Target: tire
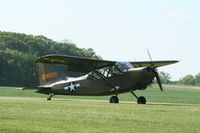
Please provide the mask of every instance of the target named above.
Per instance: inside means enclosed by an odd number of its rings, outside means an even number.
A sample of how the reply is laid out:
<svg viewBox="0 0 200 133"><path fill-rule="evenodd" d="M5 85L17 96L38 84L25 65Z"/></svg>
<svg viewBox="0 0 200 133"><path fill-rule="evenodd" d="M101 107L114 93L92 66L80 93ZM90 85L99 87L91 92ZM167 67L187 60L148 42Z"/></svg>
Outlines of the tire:
<svg viewBox="0 0 200 133"><path fill-rule="evenodd" d="M110 103L119 103L119 100L117 96L112 96L110 99Z"/></svg>
<svg viewBox="0 0 200 133"><path fill-rule="evenodd" d="M46 99L49 101L52 99L50 97Z"/></svg>
<svg viewBox="0 0 200 133"><path fill-rule="evenodd" d="M146 100L145 97L141 96L140 96L137 101L138 104L146 104Z"/></svg>

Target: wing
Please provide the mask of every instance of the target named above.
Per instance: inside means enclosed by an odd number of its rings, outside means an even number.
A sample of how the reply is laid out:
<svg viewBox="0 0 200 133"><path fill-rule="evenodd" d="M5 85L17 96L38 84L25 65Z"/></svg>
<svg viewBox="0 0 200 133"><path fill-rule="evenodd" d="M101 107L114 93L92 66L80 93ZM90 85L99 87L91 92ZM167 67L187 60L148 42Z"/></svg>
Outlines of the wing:
<svg viewBox="0 0 200 133"><path fill-rule="evenodd" d="M152 64L156 67L159 67L168 65L173 64L178 62L180 61L173 60L170 60L166 61L141 61L131 62L131 63L135 68L140 67L145 67L153 65Z"/></svg>
<svg viewBox="0 0 200 133"><path fill-rule="evenodd" d="M85 73L92 71L96 69L99 69L104 67L111 66L115 65L116 61L112 61L102 60L87 58L83 57L71 56L66 55L50 54L52 55L48 55L40 57L36 60L37 63L41 63L56 64L63 64L68 66L68 71L87 72ZM140 61L130 62L135 68L140 67L144 67L151 66L152 64L156 67L159 67L172 64L179 62L180 61L173 60L170 60L166 61Z"/></svg>
<svg viewBox="0 0 200 133"><path fill-rule="evenodd" d="M73 56L63 55L51 54L53 55L48 55L40 57L36 60L37 63L41 63L56 64L63 64L68 66L67 70L68 69L70 71L84 72L88 72L92 71L96 69L99 69L104 67L111 66L115 65L116 62L114 61L110 61L94 59Z"/></svg>

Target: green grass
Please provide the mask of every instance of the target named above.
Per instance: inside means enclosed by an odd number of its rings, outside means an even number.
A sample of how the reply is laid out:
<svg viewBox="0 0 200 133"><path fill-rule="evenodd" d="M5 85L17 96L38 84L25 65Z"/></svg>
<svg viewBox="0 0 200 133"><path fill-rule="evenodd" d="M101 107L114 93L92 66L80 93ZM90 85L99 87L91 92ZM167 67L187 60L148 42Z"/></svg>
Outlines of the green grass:
<svg viewBox="0 0 200 133"><path fill-rule="evenodd" d="M146 105L138 105L131 93L119 94L120 104L110 104L108 101L111 96L93 97L63 96L54 96L51 102L46 100L47 95L39 94L29 91L16 90L15 87L0 87L0 133L134 133L174 133L200 133L200 89L180 88L166 88L164 92L160 92L157 86L153 85L153 86L144 91L135 91L138 96L142 95L146 97L148 101Z"/></svg>
<svg viewBox="0 0 200 133"><path fill-rule="evenodd" d="M55 99L52 101L47 101L42 98L0 97L0 132L3 133L145 133L188 133L196 133L200 132L200 105L168 104L155 104L139 105L134 103L128 102L122 102L118 104L110 104L106 101L100 100L93 101L77 99L78 100L59 99Z"/></svg>
<svg viewBox="0 0 200 133"><path fill-rule="evenodd" d="M149 102L170 103L174 103L189 104L200 104L200 89L180 88L165 88L163 93L162 93L156 85L153 85L153 86L146 89L147 90L139 91L134 92L139 96L145 96L147 100L147 104ZM46 99L49 96L42 94L34 93L34 91L30 90L22 91L24 90L18 90L14 89L17 87L0 87L0 96L9 97L37 97ZM57 95L51 99L55 99L57 98L70 99L90 99L101 100L105 100L109 101L110 96L94 96L96 97L90 96L91 97L85 96L60 96ZM131 93L127 93L123 94L119 94L119 100L122 101L131 101L136 102L136 100Z"/></svg>

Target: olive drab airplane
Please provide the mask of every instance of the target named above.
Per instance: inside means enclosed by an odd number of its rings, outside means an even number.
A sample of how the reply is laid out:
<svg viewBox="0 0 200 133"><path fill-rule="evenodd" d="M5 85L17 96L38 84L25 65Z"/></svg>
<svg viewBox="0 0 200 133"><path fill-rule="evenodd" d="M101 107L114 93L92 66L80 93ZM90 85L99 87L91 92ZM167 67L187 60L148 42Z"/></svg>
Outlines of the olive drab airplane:
<svg viewBox="0 0 200 133"><path fill-rule="evenodd" d="M52 96L57 95L66 95L89 96L96 96L113 95L110 99L110 103L119 103L118 94L127 92L131 92L136 99L138 104L146 104L146 99L142 96L138 97L134 92L136 90L144 90L147 86L151 84L154 78L156 78L161 91L163 90L159 76L156 68L163 66L179 62L175 60L165 61L152 61L150 54L151 61L122 62L102 60L79 57L74 56L51 54L53 55L47 55L39 58L35 61L39 64L39 72L40 86L36 87L24 88L20 88L23 90L32 89L36 89L36 92L50 95L46 100L51 100Z"/></svg>

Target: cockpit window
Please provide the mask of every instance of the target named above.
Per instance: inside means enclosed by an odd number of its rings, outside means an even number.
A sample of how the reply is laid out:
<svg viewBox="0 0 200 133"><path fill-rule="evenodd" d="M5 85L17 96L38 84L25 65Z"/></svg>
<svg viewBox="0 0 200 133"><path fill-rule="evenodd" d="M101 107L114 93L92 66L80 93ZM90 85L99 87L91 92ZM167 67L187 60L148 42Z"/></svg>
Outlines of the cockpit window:
<svg viewBox="0 0 200 133"><path fill-rule="evenodd" d="M122 72L125 72L129 70L130 69L134 68L132 64L128 62L117 62L116 65Z"/></svg>
<svg viewBox="0 0 200 133"><path fill-rule="evenodd" d="M99 69L95 70L89 73L88 72L89 77L92 77L96 79L101 79L105 77L109 77L121 74L124 72L128 71L128 70L133 68L132 64L131 64L128 62L118 62L113 66L106 67Z"/></svg>

